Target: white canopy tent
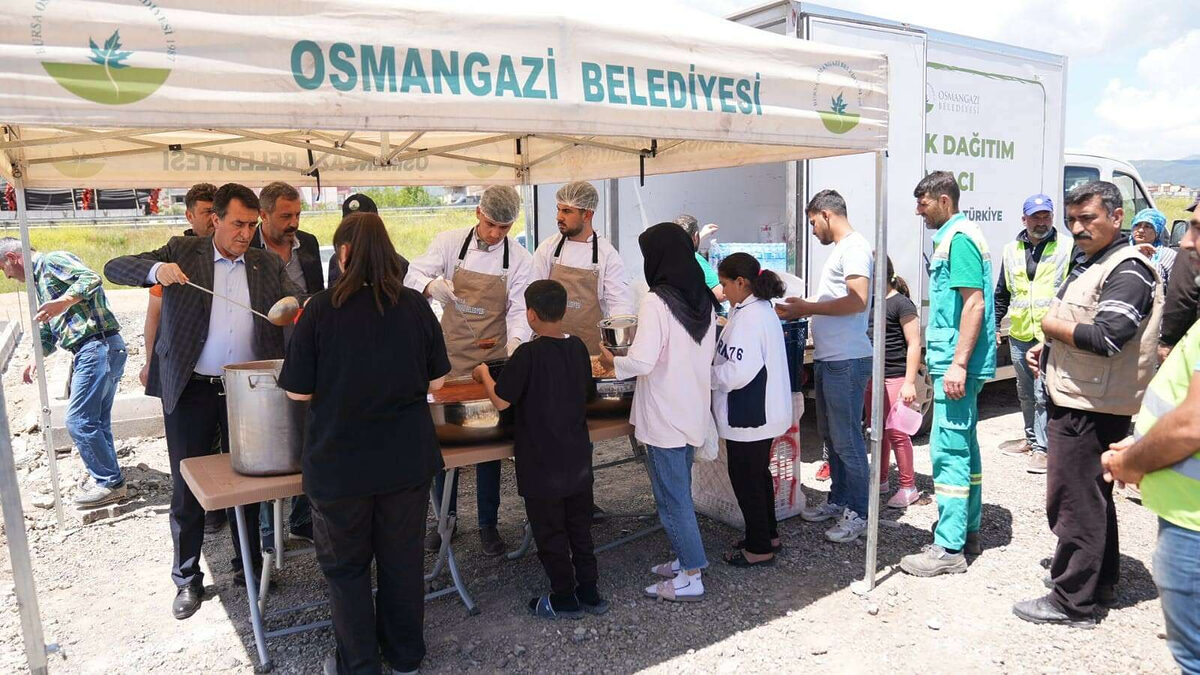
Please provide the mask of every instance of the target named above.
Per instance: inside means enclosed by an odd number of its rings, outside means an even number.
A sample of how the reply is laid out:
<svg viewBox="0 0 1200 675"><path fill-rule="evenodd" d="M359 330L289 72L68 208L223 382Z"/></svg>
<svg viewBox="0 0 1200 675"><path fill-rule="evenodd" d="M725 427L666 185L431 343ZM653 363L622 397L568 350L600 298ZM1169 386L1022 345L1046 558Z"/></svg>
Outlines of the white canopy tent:
<svg viewBox="0 0 1200 675"><path fill-rule="evenodd" d="M604 3L420 1L360 0L212 0L202 5L181 0L19 0L0 8L0 176L15 184L27 262L29 243L21 187L187 186L197 182L262 184L281 179L298 186L357 185L532 184L669 173L866 152L877 153L881 187L888 128L887 63L884 56L787 38L735 24L679 5L613 0ZM873 584L878 498L873 489L866 577ZM879 196L876 265L884 265L883 196ZM882 320L876 320L876 378L882 378ZM876 388L874 429L881 427L882 388ZM45 381L41 381L44 431L49 424ZM16 484L0 475L0 486L7 495ZM35 310L32 280L27 280L31 317ZM871 453L878 462L878 437Z"/></svg>

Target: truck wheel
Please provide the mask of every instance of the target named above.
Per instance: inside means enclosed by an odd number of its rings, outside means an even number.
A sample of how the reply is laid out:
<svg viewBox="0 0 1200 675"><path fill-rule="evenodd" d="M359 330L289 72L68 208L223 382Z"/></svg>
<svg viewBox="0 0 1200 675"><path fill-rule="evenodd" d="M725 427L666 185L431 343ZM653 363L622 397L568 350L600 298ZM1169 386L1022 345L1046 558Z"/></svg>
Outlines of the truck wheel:
<svg viewBox="0 0 1200 675"><path fill-rule="evenodd" d="M926 365L922 364L918 370L916 386L917 402L923 417L923 422L917 435L924 436L930 433L933 421L933 381Z"/></svg>

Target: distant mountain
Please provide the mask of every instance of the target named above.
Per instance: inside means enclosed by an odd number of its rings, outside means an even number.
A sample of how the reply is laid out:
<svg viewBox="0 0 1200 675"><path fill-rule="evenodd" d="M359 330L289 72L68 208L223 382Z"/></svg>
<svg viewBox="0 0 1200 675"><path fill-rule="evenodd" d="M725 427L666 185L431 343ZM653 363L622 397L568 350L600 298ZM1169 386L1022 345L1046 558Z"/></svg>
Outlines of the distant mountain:
<svg viewBox="0 0 1200 675"><path fill-rule="evenodd" d="M1160 183L1167 182L1184 185L1194 188L1200 187L1200 155L1195 155L1185 159L1177 160L1136 160L1131 162L1138 171L1145 183Z"/></svg>

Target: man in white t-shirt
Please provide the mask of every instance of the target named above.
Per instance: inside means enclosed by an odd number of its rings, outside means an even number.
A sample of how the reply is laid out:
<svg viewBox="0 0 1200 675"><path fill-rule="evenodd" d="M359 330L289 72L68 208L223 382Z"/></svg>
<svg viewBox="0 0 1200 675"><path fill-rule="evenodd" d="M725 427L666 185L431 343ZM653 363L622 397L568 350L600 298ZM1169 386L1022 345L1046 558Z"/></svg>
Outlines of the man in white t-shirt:
<svg viewBox="0 0 1200 675"><path fill-rule="evenodd" d="M782 318L791 319L811 316L817 413L825 444L829 449L831 488L827 503L802 510L804 520L815 522L837 519L837 523L825 534L830 541L853 542L865 529L869 495L867 447L861 430L865 390L872 370L872 347L867 333L873 256L872 248L867 239L853 229L848 220L845 199L834 190L824 190L815 195L808 204L806 213L814 235L824 245L834 245L833 251L823 267L815 299L788 298L776 308Z"/></svg>

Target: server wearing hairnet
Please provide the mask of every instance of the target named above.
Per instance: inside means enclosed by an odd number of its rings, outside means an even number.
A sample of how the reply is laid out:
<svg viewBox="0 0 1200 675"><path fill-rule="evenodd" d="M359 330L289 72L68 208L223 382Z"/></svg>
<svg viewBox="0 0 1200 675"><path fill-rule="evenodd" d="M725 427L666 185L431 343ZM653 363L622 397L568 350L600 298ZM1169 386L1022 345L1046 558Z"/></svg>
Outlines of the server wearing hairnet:
<svg viewBox="0 0 1200 675"><path fill-rule="evenodd" d="M441 321L452 366L450 378L469 377L472 369L481 362L507 357L521 341L529 340L530 332L525 316L524 290L533 279L530 253L507 237L520 208L520 196L513 187L495 186L486 189L475 212L479 222L470 228L443 232L436 237L424 254L411 261L404 284L443 304Z"/></svg>
<svg viewBox="0 0 1200 675"><path fill-rule="evenodd" d="M520 198L514 187L494 186L486 189L475 212L479 223L469 228L440 233L421 256L411 261L404 284L440 302L443 308L441 323L451 367L450 378L469 376L472 369L480 363L510 355L521 342L529 339L530 331L525 315L524 291L532 279L532 255L507 236L520 210ZM504 552L504 544L497 529L500 498L500 460L476 465L477 503L482 551L487 555L498 556ZM425 549L435 551L440 547L441 537L435 527L426 536ZM445 474L438 472L436 493L440 502ZM452 487L451 511L456 513L457 479Z"/></svg>
<svg viewBox="0 0 1200 675"><path fill-rule="evenodd" d="M551 236L540 244L533 257L534 278L558 280L566 289L568 296L567 308L562 323L564 332L581 338L592 355L599 354L600 333L597 324L603 317L635 313L631 291L622 260L614 247L594 232L592 221L599 197L595 188L585 180L566 184L556 192L558 236Z"/></svg>

